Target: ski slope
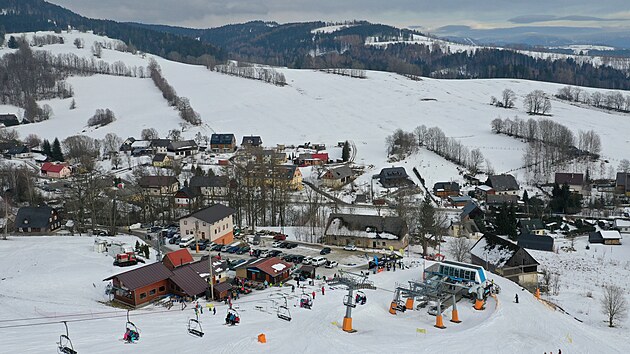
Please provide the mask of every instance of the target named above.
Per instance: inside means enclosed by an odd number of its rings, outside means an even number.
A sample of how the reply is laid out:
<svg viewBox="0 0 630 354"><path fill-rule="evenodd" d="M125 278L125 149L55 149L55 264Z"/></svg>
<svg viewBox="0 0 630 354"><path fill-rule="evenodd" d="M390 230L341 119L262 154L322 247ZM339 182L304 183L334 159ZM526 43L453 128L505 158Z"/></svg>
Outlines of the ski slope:
<svg viewBox="0 0 630 354"><path fill-rule="evenodd" d="M359 331L350 335L340 330L344 309L342 301L345 290L326 287L326 294L321 296L321 282L305 290L317 292L312 311L292 306L298 301L288 288L257 291L234 302L241 316L241 325L227 328L223 323L227 306L218 304L216 317L206 311L200 316L205 334L203 338L191 337L186 330L187 320L194 315L191 305L182 311L175 305L171 310L151 306L131 312L131 320L140 328L141 338L137 344L124 344L121 340L125 327L125 311L105 305L103 278L127 269L113 267L111 257L92 252L93 237L12 237L7 241L0 241L0 268L2 272L0 291L0 332L3 352L43 353L54 352L56 342L64 331L62 320L68 321L70 337L78 353L196 353L210 351L214 353L255 353L262 352L285 353L384 353L408 352L421 353L443 352L454 353L539 353L562 349L563 353L622 353L630 349L620 329L602 329L590 327L551 309L511 282L497 276L491 277L503 288L496 300L489 300L484 311L477 312L465 301L459 302L461 324L449 323L450 309L445 314L445 330L433 328L435 319L424 311L410 311L394 316L387 312L395 284L421 278L421 267L369 275L379 290L366 290L367 304L353 310L353 327ZM255 310L256 305L266 309L270 298L278 298L279 290L289 297L288 303L293 320L289 322L279 320L275 314ZM256 339L259 333L266 334L267 344L258 343ZM519 293L520 304L513 303L514 293ZM24 254L26 249L36 249L38 253ZM27 323L36 324L25 328L18 325Z"/></svg>

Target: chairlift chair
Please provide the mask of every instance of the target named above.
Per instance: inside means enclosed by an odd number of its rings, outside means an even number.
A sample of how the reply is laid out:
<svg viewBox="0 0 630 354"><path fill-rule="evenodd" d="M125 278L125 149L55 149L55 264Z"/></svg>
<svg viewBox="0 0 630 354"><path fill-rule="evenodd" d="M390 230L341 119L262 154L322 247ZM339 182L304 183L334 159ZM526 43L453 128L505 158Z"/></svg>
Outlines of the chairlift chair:
<svg viewBox="0 0 630 354"><path fill-rule="evenodd" d="M229 307L227 312L226 319L226 324L232 325L232 326L236 325L240 323L240 316L238 312L238 311L233 308Z"/></svg>
<svg viewBox="0 0 630 354"><path fill-rule="evenodd" d="M127 310L127 317L126 328L124 338L127 342L134 342L139 340L140 336L140 332L138 328L134 323L130 321L129 316L129 310Z"/></svg>
<svg viewBox="0 0 630 354"><path fill-rule="evenodd" d="M277 312L277 317L283 320L287 321L291 321L292 318L289 310L287 306L279 306Z"/></svg>
<svg viewBox="0 0 630 354"><path fill-rule="evenodd" d="M70 338L69 337L68 327L66 321L63 321L66 330L66 334L64 334L60 335L60 339L58 343L58 353L63 354L77 354L77 351L74 350L72 342Z"/></svg>
<svg viewBox="0 0 630 354"><path fill-rule="evenodd" d="M358 304L363 305L367 302L367 297L365 293L363 291L359 290L356 294L356 298L359 300L355 302Z"/></svg>
<svg viewBox="0 0 630 354"><path fill-rule="evenodd" d="M300 300L300 307L306 308L307 309L311 309L312 305L312 300L311 295L307 294L302 294Z"/></svg>
<svg viewBox="0 0 630 354"><path fill-rule="evenodd" d="M198 319L198 316L196 316L196 319L189 319L188 324L188 333L194 336L199 337L203 337L204 333L200 322Z"/></svg>

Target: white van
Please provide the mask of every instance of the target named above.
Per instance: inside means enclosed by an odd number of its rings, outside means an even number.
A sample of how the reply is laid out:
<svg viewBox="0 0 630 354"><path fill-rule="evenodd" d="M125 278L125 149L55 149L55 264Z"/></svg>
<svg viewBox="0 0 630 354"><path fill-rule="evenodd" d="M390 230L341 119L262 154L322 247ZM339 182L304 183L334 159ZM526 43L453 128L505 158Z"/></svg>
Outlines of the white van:
<svg viewBox="0 0 630 354"><path fill-rule="evenodd" d="M316 257L311 260L311 264L318 267L326 264L327 263L327 259L324 257Z"/></svg>
<svg viewBox="0 0 630 354"><path fill-rule="evenodd" d="M181 248L185 248L190 246L194 241L194 236L187 236L189 237L182 238L179 243L179 247Z"/></svg>

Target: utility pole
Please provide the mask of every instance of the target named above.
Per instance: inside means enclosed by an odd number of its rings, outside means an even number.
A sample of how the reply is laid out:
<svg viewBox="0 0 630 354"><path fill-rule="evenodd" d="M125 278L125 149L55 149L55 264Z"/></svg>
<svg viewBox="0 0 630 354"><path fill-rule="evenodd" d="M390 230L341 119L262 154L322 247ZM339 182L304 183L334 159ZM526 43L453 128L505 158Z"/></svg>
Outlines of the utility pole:
<svg viewBox="0 0 630 354"><path fill-rule="evenodd" d="M199 227L199 222L197 219L195 222L195 242L196 252L198 255L199 251L198 239Z"/></svg>
<svg viewBox="0 0 630 354"><path fill-rule="evenodd" d="M209 260L210 276L209 280L211 296L212 301L214 301L213 282L214 284L213 263L212 256L209 252Z"/></svg>
<svg viewBox="0 0 630 354"><path fill-rule="evenodd" d="M7 195L6 190L4 194L4 199L5 217L4 232L3 236L3 240L7 240L8 228L8 206Z"/></svg>

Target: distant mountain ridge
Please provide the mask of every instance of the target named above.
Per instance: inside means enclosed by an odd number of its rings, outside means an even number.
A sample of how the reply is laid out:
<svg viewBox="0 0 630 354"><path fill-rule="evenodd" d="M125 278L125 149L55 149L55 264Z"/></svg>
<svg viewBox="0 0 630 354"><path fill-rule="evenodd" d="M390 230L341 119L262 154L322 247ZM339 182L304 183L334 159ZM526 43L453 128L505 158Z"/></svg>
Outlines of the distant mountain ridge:
<svg viewBox="0 0 630 354"><path fill-rule="evenodd" d="M226 54L223 50L209 44L194 40L188 36L182 36L162 31L158 31L109 20L92 19L82 16L60 6L55 5L42 0L0 0L0 34L5 33L40 31L49 30L60 31L71 27L84 30L91 30L96 33L119 39L134 46L139 50L181 61L194 62L196 58L209 54L219 60L226 60Z"/></svg>

